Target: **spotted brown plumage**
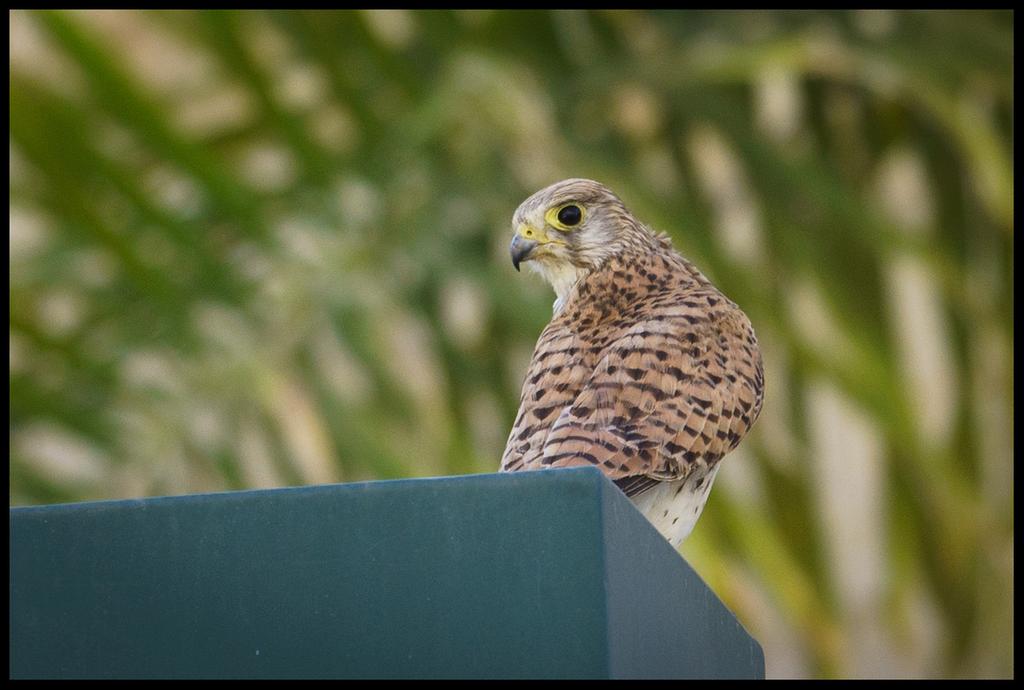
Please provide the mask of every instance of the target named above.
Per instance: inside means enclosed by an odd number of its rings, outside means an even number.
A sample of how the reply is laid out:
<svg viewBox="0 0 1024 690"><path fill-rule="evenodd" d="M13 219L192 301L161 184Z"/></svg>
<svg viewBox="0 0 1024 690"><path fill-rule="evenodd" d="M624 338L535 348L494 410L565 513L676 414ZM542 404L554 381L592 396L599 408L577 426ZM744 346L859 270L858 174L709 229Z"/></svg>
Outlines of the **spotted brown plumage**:
<svg viewBox="0 0 1024 690"><path fill-rule="evenodd" d="M594 464L615 481L674 546L686 538L699 516L722 458L738 445L760 413L763 390L763 368L757 341L747 316L672 248L667 236L656 235L636 220L612 191L592 180L572 179L557 183L530 196L514 214L515 235L510 249L515 267L524 261L550 281L557 294L553 318L540 335L523 386L520 405L501 463L502 472Z"/></svg>

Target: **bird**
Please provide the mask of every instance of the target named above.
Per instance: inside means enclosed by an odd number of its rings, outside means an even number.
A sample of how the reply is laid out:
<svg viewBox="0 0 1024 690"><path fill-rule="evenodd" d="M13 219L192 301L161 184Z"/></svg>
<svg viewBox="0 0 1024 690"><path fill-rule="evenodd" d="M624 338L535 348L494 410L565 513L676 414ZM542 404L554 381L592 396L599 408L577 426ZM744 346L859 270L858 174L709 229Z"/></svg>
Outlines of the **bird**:
<svg viewBox="0 0 1024 690"><path fill-rule="evenodd" d="M749 317L673 247L670 238L639 222L614 192L594 180L574 178L559 181L529 196L514 212L510 257L517 272L524 263L544 278L556 291L552 318L539 336L523 382L519 408L500 463L501 473L593 465L612 480L674 548L680 546L697 523L724 456L737 447L760 415L765 380L761 352Z"/></svg>

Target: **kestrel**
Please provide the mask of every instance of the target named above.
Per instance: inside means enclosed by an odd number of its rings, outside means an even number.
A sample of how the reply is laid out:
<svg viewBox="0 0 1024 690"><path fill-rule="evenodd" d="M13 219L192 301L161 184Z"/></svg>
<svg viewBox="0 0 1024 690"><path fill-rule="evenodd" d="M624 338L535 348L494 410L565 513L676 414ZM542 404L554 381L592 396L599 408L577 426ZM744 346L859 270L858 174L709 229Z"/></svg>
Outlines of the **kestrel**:
<svg viewBox="0 0 1024 690"><path fill-rule="evenodd" d="M515 268L525 261L551 284L556 293L553 318L540 335L523 386L519 409L501 461L502 472L593 465L613 480L675 548L689 535L703 508L722 458L737 446L759 415L763 396L763 365L756 337L747 316L673 248L668 237L653 232L633 217L617 196L598 181L571 178L542 189L525 200L514 213L510 252Z"/></svg>

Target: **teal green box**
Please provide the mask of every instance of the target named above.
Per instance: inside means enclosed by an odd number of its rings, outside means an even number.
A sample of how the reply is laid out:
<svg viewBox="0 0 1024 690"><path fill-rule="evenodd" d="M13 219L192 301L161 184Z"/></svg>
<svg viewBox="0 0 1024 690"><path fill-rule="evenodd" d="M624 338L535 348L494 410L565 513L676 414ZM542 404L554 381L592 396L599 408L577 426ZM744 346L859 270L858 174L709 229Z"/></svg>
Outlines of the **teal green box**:
<svg viewBox="0 0 1024 690"><path fill-rule="evenodd" d="M387 481L10 509L10 676L16 678L580 678L671 677L763 678L763 651L705 584L612 483L593 467L518 473Z"/></svg>

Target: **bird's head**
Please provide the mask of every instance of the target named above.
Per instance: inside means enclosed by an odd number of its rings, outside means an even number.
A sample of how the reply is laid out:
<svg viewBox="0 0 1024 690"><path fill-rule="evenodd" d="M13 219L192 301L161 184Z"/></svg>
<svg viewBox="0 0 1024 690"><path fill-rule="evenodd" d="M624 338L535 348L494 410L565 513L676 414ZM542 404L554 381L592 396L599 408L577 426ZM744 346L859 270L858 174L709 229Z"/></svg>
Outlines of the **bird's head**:
<svg viewBox="0 0 1024 690"><path fill-rule="evenodd" d="M570 279L574 282L579 273L598 268L612 255L619 251L624 241L638 230L637 224L618 197L605 186L592 180L575 178L560 181L533 194L520 205L513 216L514 235L510 247L511 260L518 271L521 263L528 262L559 291L560 283Z"/></svg>

